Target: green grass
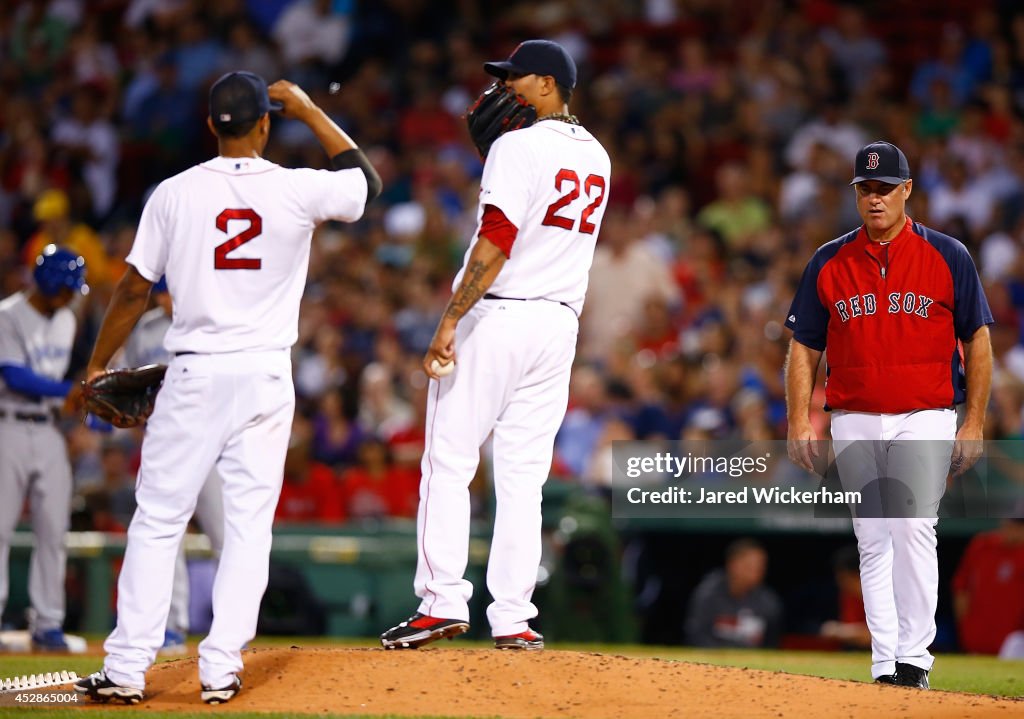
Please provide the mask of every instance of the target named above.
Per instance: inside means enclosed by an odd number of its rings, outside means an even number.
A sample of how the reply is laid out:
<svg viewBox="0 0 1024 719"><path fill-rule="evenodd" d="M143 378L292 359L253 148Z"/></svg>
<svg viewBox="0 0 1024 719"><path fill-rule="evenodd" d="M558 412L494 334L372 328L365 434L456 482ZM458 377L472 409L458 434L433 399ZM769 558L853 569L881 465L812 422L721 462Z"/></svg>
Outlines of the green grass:
<svg viewBox="0 0 1024 719"><path fill-rule="evenodd" d="M647 657L724 666L732 666L856 681L870 681L870 656L863 652L840 652L836 653L783 651L709 650L654 646L586 645L555 644L552 649L596 652L633 657ZM933 689L1024 698L1024 661L1001 661L995 658L958 655L939 655L930 678ZM100 668L102 662L99 657L28 655L0 656L0 678L59 670L75 671L82 676ZM372 639L340 640L339 639L299 638L268 638L254 642L255 647L292 646L326 647L333 646L362 647L377 646ZM0 708L0 717L31 717L41 719L81 719L79 708L59 709ZM210 712L147 712L143 713L146 719L210 719ZM83 715L95 719L126 719L126 710L96 708ZM230 719L286 719L287 713L230 713ZM490 642L461 641L445 649L490 647ZM370 719L361 715L320 714L327 719ZM392 715L391 719L409 719Z"/></svg>

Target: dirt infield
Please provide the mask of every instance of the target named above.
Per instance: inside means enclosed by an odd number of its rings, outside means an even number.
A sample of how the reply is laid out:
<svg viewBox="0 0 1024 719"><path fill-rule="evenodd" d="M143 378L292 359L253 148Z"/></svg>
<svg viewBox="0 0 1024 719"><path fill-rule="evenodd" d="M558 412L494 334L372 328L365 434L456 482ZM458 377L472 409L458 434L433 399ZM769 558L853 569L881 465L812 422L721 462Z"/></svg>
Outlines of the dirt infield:
<svg viewBox="0 0 1024 719"><path fill-rule="evenodd" d="M215 711L272 711L293 714L339 714L500 717L518 719L574 717L580 719L656 719L660 717L831 717L835 719L879 717L1019 717L1024 702L976 695L908 689L753 670L653 659L568 651L500 652L490 649L429 649L389 652L379 649L294 648L251 649L245 653L244 690L235 700ZM202 711L195 658L157 664L148 674L147 701L132 710Z"/></svg>

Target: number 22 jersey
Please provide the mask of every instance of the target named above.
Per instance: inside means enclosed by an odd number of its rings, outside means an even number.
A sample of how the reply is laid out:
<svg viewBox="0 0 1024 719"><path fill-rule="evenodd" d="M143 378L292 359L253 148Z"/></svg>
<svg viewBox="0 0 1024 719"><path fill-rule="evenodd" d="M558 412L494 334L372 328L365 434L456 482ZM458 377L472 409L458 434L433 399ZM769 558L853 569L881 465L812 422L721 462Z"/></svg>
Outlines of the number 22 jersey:
<svg viewBox="0 0 1024 719"><path fill-rule="evenodd" d="M582 309L596 241L608 198L611 166L609 156L598 140L582 126L555 120L544 120L527 128L510 132L502 136L492 145L483 170L478 213L479 224L486 204L496 206L518 230L507 261L488 292L497 296L520 299L543 299L568 304L578 315ZM466 255L467 260L479 236L478 230ZM459 286L464 268L455 279L453 289Z"/></svg>

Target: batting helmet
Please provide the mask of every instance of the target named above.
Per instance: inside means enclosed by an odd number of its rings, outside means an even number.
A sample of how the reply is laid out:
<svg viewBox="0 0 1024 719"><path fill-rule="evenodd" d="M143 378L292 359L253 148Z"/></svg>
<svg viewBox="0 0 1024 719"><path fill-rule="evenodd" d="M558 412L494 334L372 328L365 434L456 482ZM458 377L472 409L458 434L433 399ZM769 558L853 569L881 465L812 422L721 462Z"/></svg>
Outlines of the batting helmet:
<svg viewBox="0 0 1024 719"><path fill-rule="evenodd" d="M51 244L44 247L42 252L36 259L36 265L33 272L35 282L39 290L44 296L51 297L56 296L64 286L74 291L80 291L85 295L88 291L88 287L85 283L85 262L83 258L70 250Z"/></svg>

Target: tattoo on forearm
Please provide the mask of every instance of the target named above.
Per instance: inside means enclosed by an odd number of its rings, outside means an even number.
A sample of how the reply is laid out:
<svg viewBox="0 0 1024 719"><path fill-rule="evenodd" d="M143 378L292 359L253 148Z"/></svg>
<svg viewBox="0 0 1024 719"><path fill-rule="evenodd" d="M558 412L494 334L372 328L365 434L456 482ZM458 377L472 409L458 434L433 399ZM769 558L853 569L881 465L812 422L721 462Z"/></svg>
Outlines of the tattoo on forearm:
<svg viewBox="0 0 1024 719"><path fill-rule="evenodd" d="M462 281L449 302L445 312L446 317L456 320L461 319L469 310L485 293L490 283L484 284L484 279L491 266L479 260L472 260L468 266Z"/></svg>

